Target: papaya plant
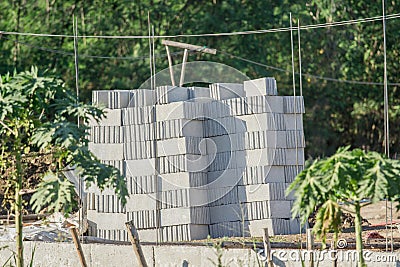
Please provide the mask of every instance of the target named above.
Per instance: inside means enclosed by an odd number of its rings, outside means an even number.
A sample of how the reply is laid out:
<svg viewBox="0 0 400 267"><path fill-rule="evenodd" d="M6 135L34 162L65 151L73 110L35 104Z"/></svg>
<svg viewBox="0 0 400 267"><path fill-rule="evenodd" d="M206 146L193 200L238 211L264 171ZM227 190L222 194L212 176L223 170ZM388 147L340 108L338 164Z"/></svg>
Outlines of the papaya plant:
<svg viewBox="0 0 400 267"><path fill-rule="evenodd" d="M295 199L292 211L294 217L298 215L304 225L314 210L319 206L316 216L316 222L313 228L314 233L325 241L326 235L329 231L334 231L336 239L340 229L342 211L349 211L355 215L355 224L356 246L358 257L358 266L365 266L365 261L363 257L362 228L361 208L365 206L385 199L398 202L400 194L400 161L386 158L386 157L376 152L367 152L360 149L350 150L350 147L338 148L336 153L330 157L323 159L318 159L307 165L305 169L299 173L293 182L289 187L287 193L294 192Z"/></svg>
<svg viewBox="0 0 400 267"><path fill-rule="evenodd" d="M2 178L0 186L3 197L3 201L8 203L15 216L16 227L17 267L24 267L23 256L22 229L23 194L32 189L23 187L30 175L31 165L34 159L44 157L46 162L41 168L35 170L42 177L34 189L31 203L34 210L38 212L44 208L49 212L60 211L66 214L70 213L76 205L77 198L74 186L65 176L65 172L72 169L84 180L86 185L95 184L101 189L108 187L114 189L122 204L126 204L126 198L128 194L125 181L116 168L101 163L88 149L87 126L90 120L100 120L105 114L102 110L96 107L78 102L75 96L68 90L60 79L40 75L36 67L32 67L30 71L1 76L0 86L0 174Z"/></svg>

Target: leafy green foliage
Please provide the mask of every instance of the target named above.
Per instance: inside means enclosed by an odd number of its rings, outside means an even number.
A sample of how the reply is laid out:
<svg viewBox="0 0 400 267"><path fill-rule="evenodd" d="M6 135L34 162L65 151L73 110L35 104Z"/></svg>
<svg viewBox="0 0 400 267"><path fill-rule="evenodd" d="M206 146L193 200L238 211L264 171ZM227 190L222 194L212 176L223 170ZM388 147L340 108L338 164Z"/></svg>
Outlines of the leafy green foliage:
<svg viewBox="0 0 400 267"><path fill-rule="evenodd" d="M51 211L61 211L65 214L70 214L74 208L77 204L75 190L74 185L61 174L59 173L47 172L44 176L42 181L39 185L37 191L32 198L33 205L33 209L38 211L44 206Z"/></svg>
<svg viewBox="0 0 400 267"><path fill-rule="evenodd" d="M400 161L389 159L376 152L366 152L360 149L349 150L350 147L341 148L332 156L324 159L316 160L312 163L307 165L305 169L296 177L294 181L289 187L287 193L294 191L295 200L292 210L294 216L299 216L303 224L306 223L311 213L318 208L315 225L312 230L324 240L327 232L332 230L337 234L340 230L342 210L350 209L356 216L356 226L357 248L362 256L361 221L361 216L360 211L363 201L368 200L367 204L374 203L384 199L398 202L400 197ZM360 264L363 265L362 258Z"/></svg>
<svg viewBox="0 0 400 267"><path fill-rule="evenodd" d="M51 155L47 170L41 170L45 175L32 199L33 208L37 211L45 207L49 211L59 211L70 212L76 202L72 185L64 176L64 171L72 167L77 169L77 173L83 178L88 186L95 183L102 189L109 187L115 187L122 203L126 203L127 190L124 179L116 168L102 164L87 148L87 125L90 120L98 120L104 115L102 110L87 104L77 103L76 98L72 96L61 80L55 78L43 77L39 74L37 68L32 67L31 71L23 72L18 74L2 76L0 86L0 134L5 137L0 140L1 151L0 160L1 174L11 173L15 159L15 154L20 154L22 159L32 157L36 155ZM18 140L22 147L16 147L16 140ZM78 119L85 124L77 126ZM25 168L29 168L29 161L26 161ZM12 194L13 190L8 190Z"/></svg>
<svg viewBox="0 0 400 267"><path fill-rule="evenodd" d="M352 20L382 15L381 1L352 0L342 1L322 0L304 1L253 1L245 0L197 1L115 1L81 0L50 1L41 0L37 1L0 1L0 29L6 31L58 34L72 35L72 14L78 18L79 35L148 35L147 12L150 12L151 22L155 27L155 35L168 35L234 32L249 30L284 28L289 26L289 11L293 16L294 27L298 18L303 25ZM307 151L311 156L332 155L342 143L382 152L383 136L383 86L340 83L303 76L303 89L306 105L305 124ZM309 74L356 81L383 82L383 52L382 21L373 21L332 27L301 30L302 71ZM283 31L253 35L175 38L175 40L219 49L217 55L194 54L189 56L189 60L213 60L236 68L252 78L267 76L276 77L281 95L292 94L290 33ZM148 39L117 39L79 38L78 44L81 97L90 102L91 90L112 89L135 89L149 78L148 50ZM0 40L1 56L0 73L11 72L15 69L20 70L37 64L42 69L48 69L61 76L70 86L74 86L73 38L16 36L3 34ZM400 36L398 32L400 20L391 18L387 22L387 40L388 82L398 83ZM390 125L400 125L400 91L398 85L389 85ZM160 40L156 39L156 66L159 71L168 66L165 55L165 49ZM391 127L391 150L394 155L400 153L400 127ZM287 72L262 67L230 57L222 52L229 53L286 70ZM386 14L400 14L400 5L394 1L386 1ZM181 54L173 56L174 63L181 63ZM294 32L295 48L297 48L297 33ZM298 71L298 60L295 52L295 66ZM180 52L177 48L171 52Z"/></svg>
<svg viewBox="0 0 400 267"><path fill-rule="evenodd" d="M349 150L349 146L344 148L339 148L336 154L325 159L317 159L313 163L308 165L296 178L292 184L288 187L288 193L294 191L296 199L293 208L294 216L300 215L302 223L305 223L313 211L320 205L332 205L332 203L326 204L329 201L351 205L355 202L359 202L365 199L369 199L374 203L383 199L397 200L400 195L399 179L400 165L400 161L389 159L376 152L366 152L360 149ZM341 214L334 212L335 218ZM329 210L334 211L332 206Z"/></svg>
<svg viewBox="0 0 400 267"><path fill-rule="evenodd" d="M314 227L316 233L318 237L322 237L323 245L325 245L326 239L326 234L332 229L337 235L340 229L341 221L341 216L342 212L340 208L338 203L332 200L327 200L318 210L316 216L316 223Z"/></svg>

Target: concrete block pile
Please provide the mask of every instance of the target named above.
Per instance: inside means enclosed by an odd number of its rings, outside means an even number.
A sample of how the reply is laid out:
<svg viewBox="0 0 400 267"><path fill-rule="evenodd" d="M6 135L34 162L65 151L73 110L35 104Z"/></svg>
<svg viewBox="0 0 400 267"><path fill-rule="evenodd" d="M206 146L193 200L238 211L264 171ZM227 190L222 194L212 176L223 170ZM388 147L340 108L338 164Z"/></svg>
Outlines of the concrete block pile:
<svg viewBox="0 0 400 267"><path fill-rule="evenodd" d="M125 177L130 196L124 208L110 189L100 192L95 186L88 189L87 214L90 223L90 234L98 237L117 240L128 240L124 222L133 220L142 241L178 241L227 236L261 236L263 228L268 227L271 234L299 233L300 227L297 219L291 219L292 197L285 197L285 191L304 164L304 145L303 123L304 103L302 97L278 96L275 78L262 78L256 80L246 81L242 84L221 83L211 84L209 88L161 86L152 91L143 89L102 91L93 91L93 103L107 108L107 117L99 123L91 122L89 149L103 162L118 168Z"/></svg>

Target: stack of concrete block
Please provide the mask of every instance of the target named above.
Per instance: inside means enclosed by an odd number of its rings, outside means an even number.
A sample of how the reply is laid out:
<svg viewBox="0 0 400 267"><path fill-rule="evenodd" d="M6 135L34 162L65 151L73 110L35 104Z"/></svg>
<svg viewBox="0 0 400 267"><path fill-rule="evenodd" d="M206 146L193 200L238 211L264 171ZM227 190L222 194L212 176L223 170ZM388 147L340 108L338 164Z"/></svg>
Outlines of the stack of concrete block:
<svg viewBox="0 0 400 267"><path fill-rule="evenodd" d="M129 194L128 203L124 208L110 188L102 192L95 187L90 188L88 194L88 218L91 222L91 232L99 237L121 240L128 240L124 222L133 221L138 231L140 239L144 241L175 241L199 239L208 237L261 235L262 228L269 227L272 234L284 234L299 232L298 221L291 219L292 197L285 197L286 188L302 168L304 161L304 139L302 117L304 106L302 97L278 96L275 78L263 78L238 84L221 83L211 84L209 88L160 86L156 90L102 91L93 91L93 103L107 107L107 116L99 122L90 122L89 149L103 162L118 168L125 177Z"/></svg>
<svg viewBox="0 0 400 267"><path fill-rule="evenodd" d="M285 196L285 191L290 183L301 169L304 163L304 143L302 117L304 110L304 105L302 97L278 96L275 78L263 78L245 82L243 87L223 86L216 84L210 86L214 102L206 103L204 109L208 111L207 119L204 123L205 127L204 137L209 139L207 149L208 153L213 152L211 156L213 160L208 169L210 220L211 218L210 233L211 237L259 235L264 227L269 227L272 234L284 234L299 232L298 221L291 219L291 211L292 199Z"/></svg>
<svg viewBox="0 0 400 267"><path fill-rule="evenodd" d="M122 209L115 195L109 189L101 192L96 188L90 188L88 196L88 217L92 222L92 232L100 237L124 240L128 240L124 222L133 220L142 241L175 241L207 238L210 219L207 203L207 190L203 188L207 183L206 162L207 158L206 144L201 142L203 134L202 112L203 104L196 102L181 102L189 99L189 89L176 87L163 86L156 89L155 93L143 89L127 94L121 94L115 91L94 92L93 102L108 107L107 117L99 123L91 122L89 148L98 158L119 168L126 179L129 196L127 205ZM204 95L204 90L190 90L195 95ZM121 105L114 105L117 96Z"/></svg>

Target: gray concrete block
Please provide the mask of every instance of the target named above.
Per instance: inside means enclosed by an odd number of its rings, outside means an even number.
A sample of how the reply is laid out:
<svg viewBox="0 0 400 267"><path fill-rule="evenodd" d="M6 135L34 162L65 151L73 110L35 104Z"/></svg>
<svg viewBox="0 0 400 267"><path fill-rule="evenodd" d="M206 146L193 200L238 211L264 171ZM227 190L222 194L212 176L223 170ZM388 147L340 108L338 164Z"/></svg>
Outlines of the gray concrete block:
<svg viewBox="0 0 400 267"><path fill-rule="evenodd" d="M303 130L303 121L302 114L283 114L285 123L285 129L288 130Z"/></svg>
<svg viewBox="0 0 400 267"><path fill-rule="evenodd" d="M301 165L286 165L288 166L284 166L285 176L285 181L286 183L290 183L294 181L295 177L303 170L303 166Z"/></svg>
<svg viewBox="0 0 400 267"><path fill-rule="evenodd" d="M268 148L287 148L287 139L292 142L292 136L288 137L287 136L285 131L255 131L253 132L248 132L233 134L228 134L216 136L211 137L206 139L208 150L207 150L209 154L216 153L233 151L244 150L250 150Z"/></svg>
<svg viewBox="0 0 400 267"><path fill-rule="evenodd" d="M182 137L187 136L199 137L203 137L203 122L198 120L178 119L177 120L159 121L157 124L156 135L157 139L166 139Z"/></svg>
<svg viewBox="0 0 400 267"><path fill-rule="evenodd" d="M92 101L93 105L94 105L106 108L115 109L124 108L122 107L127 107L130 99L131 98L131 94L129 90L101 90L99 91L93 91L92 94Z"/></svg>
<svg viewBox="0 0 400 267"><path fill-rule="evenodd" d="M104 119L103 117L99 122L96 122L92 117L89 122L89 126L121 126L122 124L122 116L121 109L106 109L108 108L104 109L105 115Z"/></svg>
<svg viewBox="0 0 400 267"><path fill-rule="evenodd" d="M153 106L156 102L156 95L154 90L146 89L136 89L130 91L132 95L130 100L128 104L129 107L138 107Z"/></svg>
<svg viewBox="0 0 400 267"><path fill-rule="evenodd" d="M100 238L112 240L123 241L129 241L127 233L125 229L97 229L96 232L96 236Z"/></svg>
<svg viewBox="0 0 400 267"><path fill-rule="evenodd" d="M284 113L305 113L304 100L302 96L298 96L294 97L295 96L283 96L284 102Z"/></svg>
<svg viewBox="0 0 400 267"><path fill-rule="evenodd" d="M245 219L245 209L238 203L234 204L230 204L218 206L213 206L209 208L210 210L210 215L211 223L219 223L231 221L231 222L236 221L244 221Z"/></svg>
<svg viewBox="0 0 400 267"><path fill-rule="evenodd" d="M176 138L164 140L157 141L157 148L158 156L182 155L184 154L205 155L207 152L206 142L201 142L203 138L197 137L183 137L179 138Z"/></svg>
<svg viewBox="0 0 400 267"><path fill-rule="evenodd" d="M112 93L111 105L110 108L118 109L128 107L130 101L132 97L132 92L128 90L114 90L110 92Z"/></svg>
<svg viewBox="0 0 400 267"><path fill-rule="evenodd" d="M154 151L155 142L153 141L143 141L141 142L125 142L123 145L124 159L129 160L143 159L150 158L154 158L155 156L155 149Z"/></svg>
<svg viewBox="0 0 400 267"><path fill-rule="evenodd" d="M115 189L111 187L107 187L101 190L97 186L92 184L90 187L86 188L85 189L85 193L92 193L98 195L115 195Z"/></svg>
<svg viewBox="0 0 400 267"><path fill-rule="evenodd" d="M304 134L302 130L292 131L294 130L289 130L285 132L283 132L283 135L286 135L286 147L289 148L304 148L305 146Z"/></svg>
<svg viewBox="0 0 400 267"><path fill-rule="evenodd" d="M112 194L115 192L104 192L104 191L100 193L101 194L96 193L90 197L90 203L87 203L95 209L92 210L95 210L100 213L125 213L127 208L123 207L123 206L118 198L115 194Z"/></svg>
<svg viewBox="0 0 400 267"><path fill-rule="evenodd" d="M208 155L208 162L211 164L208 164L208 171L214 172L215 171L221 171L227 169L231 169L242 168L246 167L247 164L246 159L246 151L230 151L226 152L217 153L214 155Z"/></svg>
<svg viewBox="0 0 400 267"><path fill-rule="evenodd" d="M270 218L280 218L289 219L292 217L291 210L291 201L287 200L271 200L267 202L269 207Z"/></svg>
<svg viewBox="0 0 400 267"><path fill-rule="evenodd" d="M179 119L195 119L199 117L203 117L203 104L196 102L176 102L162 105L157 105L155 108L157 121L163 121Z"/></svg>
<svg viewBox="0 0 400 267"><path fill-rule="evenodd" d="M189 92L188 88L184 87L170 86L158 86L160 87L156 87L156 95L157 103L160 104L166 104L174 102L185 101L189 99Z"/></svg>
<svg viewBox="0 0 400 267"><path fill-rule="evenodd" d="M225 152L232 151L244 150L248 147L246 147L245 138L246 134L244 133L240 133L236 134L229 134L211 137L206 140L208 147L211 147L211 151L215 153ZM215 146L216 150L213 149Z"/></svg>
<svg viewBox="0 0 400 267"><path fill-rule="evenodd" d="M231 134L236 134L245 133L248 129L245 121L242 120L235 117L225 117L223 118L209 119L204 122L204 135L207 137L217 136Z"/></svg>
<svg viewBox="0 0 400 267"><path fill-rule="evenodd" d="M240 119L242 123L244 123L246 131L252 132L259 131L271 130L274 131L285 130L285 121L283 115L292 115L290 114L268 113L263 113L261 114L256 114L248 115L237 117L237 119ZM290 118L287 119L290 120Z"/></svg>
<svg viewBox="0 0 400 267"><path fill-rule="evenodd" d="M286 164L289 165L302 165L305 163L304 158L304 148L287 148L289 149L285 149L286 159ZM297 153L297 157L296 155Z"/></svg>
<svg viewBox="0 0 400 267"><path fill-rule="evenodd" d="M285 131L255 131L253 132L246 132L244 136L245 136L245 148L248 149L253 149L274 148L286 148L287 146L287 140L286 136Z"/></svg>
<svg viewBox="0 0 400 267"><path fill-rule="evenodd" d="M89 150L98 158L102 160L122 160L124 159L123 154L123 144L105 144L93 143L89 143L88 146Z"/></svg>
<svg viewBox="0 0 400 267"><path fill-rule="evenodd" d="M266 78L262 78L246 81L244 81L244 90L246 94L246 96L267 95L277 95L277 91L276 80L273 78L270 77Z"/></svg>
<svg viewBox="0 0 400 267"><path fill-rule="evenodd" d="M229 106L225 102L221 101L210 101L212 102L203 103L203 110L204 114L203 114L205 118L216 119L218 118L229 117L231 116L231 110Z"/></svg>
<svg viewBox="0 0 400 267"><path fill-rule="evenodd" d="M255 96L239 98L235 98L221 101L225 104L229 106L230 114L231 115L237 116L253 114L270 113L284 113L283 96L272 96L258 95L260 96Z"/></svg>
<svg viewBox="0 0 400 267"><path fill-rule="evenodd" d="M124 136L123 134L124 132L120 126L91 126L89 130L89 141L95 143L123 143L124 141Z"/></svg>
<svg viewBox="0 0 400 267"><path fill-rule="evenodd" d="M180 225L168 226L161 228L162 232L162 241L165 242L184 241L200 239L206 239L208 235L208 226L206 225L184 224Z"/></svg>
<svg viewBox="0 0 400 267"><path fill-rule="evenodd" d="M154 114L153 116L154 107L152 106L146 106L142 107L133 107L123 108L122 111L122 124L125 125L136 125L154 122Z"/></svg>
<svg viewBox="0 0 400 267"><path fill-rule="evenodd" d="M146 175L144 176L130 176L126 177L127 182L127 186L129 194L145 194L154 193L156 189L156 176L154 175Z"/></svg>
<svg viewBox="0 0 400 267"><path fill-rule="evenodd" d="M129 160L125 160L124 163L125 172L125 176L135 176L154 175L155 173L155 162L154 158L152 159L147 159Z"/></svg>
<svg viewBox="0 0 400 267"><path fill-rule="evenodd" d="M169 173L186 172L206 172L208 164L208 155L197 155L188 154L184 155L177 155L171 156L159 157L160 171L161 174Z"/></svg>
<svg viewBox="0 0 400 267"><path fill-rule="evenodd" d="M176 173L162 174L160 180L161 178L162 184L162 189L163 191L183 189L189 188L200 187L199 189L204 188L207 184L207 173L199 172L200 173L182 172L178 172L180 173Z"/></svg>
<svg viewBox="0 0 400 267"><path fill-rule="evenodd" d="M218 188L214 187L210 187L206 192L208 200L207 202L209 207L216 206L232 204L236 204L239 203L238 188L237 186L232 186L230 187L220 187Z"/></svg>
<svg viewBox="0 0 400 267"><path fill-rule="evenodd" d="M236 237L249 236L246 234L246 230L248 227L248 222L235 221L233 222L224 222L212 224L209 226L211 239L212 238L231 237Z"/></svg>
<svg viewBox="0 0 400 267"><path fill-rule="evenodd" d="M241 221L246 220L248 221L257 220L269 218L271 217L270 208L268 201L256 201L254 202L242 203L240 204L243 216L242 215Z"/></svg>
<svg viewBox="0 0 400 267"><path fill-rule="evenodd" d="M263 229L268 227L268 231L270 235L281 235L290 234L291 229L290 226L290 220L288 219L264 219L262 220L257 220L249 221L249 228L251 236L256 237L262 237L264 232Z"/></svg>
<svg viewBox="0 0 400 267"><path fill-rule="evenodd" d="M138 233L139 238L140 242L153 242L157 241L157 231L161 232L161 230L155 229L141 229L137 231Z"/></svg>
<svg viewBox="0 0 400 267"><path fill-rule="evenodd" d="M125 208L126 212L138 211L143 210L155 210L156 208L156 193L151 193L153 194L136 194L130 195L128 199L127 197L127 202Z"/></svg>
<svg viewBox="0 0 400 267"><path fill-rule="evenodd" d="M239 98L232 98L221 101L223 103L228 106L230 116L238 116L251 114L249 108L249 104L246 97L241 97Z"/></svg>
<svg viewBox="0 0 400 267"><path fill-rule="evenodd" d="M248 185L242 186L238 186L238 196L240 202L249 202L269 200L285 200L285 191L287 187L287 183L267 183L269 184Z"/></svg>
<svg viewBox="0 0 400 267"><path fill-rule="evenodd" d="M244 88L243 84L229 83L215 83L210 85L211 95L212 98L218 100L222 100L232 98L242 97L245 96L244 92Z"/></svg>
<svg viewBox="0 0 400 267"><path fill-rule="evenodd" d="M286 164L286 150L284 149L279 149L265 148L263 149L247 150L246 161L246 166L254 166L275 165L282 166Z"/></svg>
<svg viewBox="0 0 400 267"><path fill-rule="evenodd" d="M161 215L161 224L164 226L168 226L182 224L203 224L208 225L210 222L210 214L209 207L183 207L167 209L163 209L160 211Z"/></svg>
<svg viewBox="0 0 400 267"><path fill-rule="evenodd" d="M89 221L92 221L96 223L98 229L115 230L125 230L126 214L122 213L99 213L95 211L89 210L87 212L87 217Z"/></svg>
<svg viewBox="0 0 400 267"><path fill-rule="evenodd" d="M269 166L259 166L247 167L243 170L242 183L244 185L251 185L269 183L283 183L286 181L285 178L285 167L283 166L271 166L267 165Z"/></svg>
<svg viewBox="0 0 400 267"><path fill-rule="evenodd" d="M187 189L182 189L163 191L160 193L161 201L161 207L164 209L176 208L181 207L194 207L203 206L208 203L207 193L207 189L189 188L185 188Z"/></svg>
<svg viewBox="0 0 400 267"><path fill-rule="evenodd" d="M283 102L284 101L282 96L268 95L266 96L264 96L266 103L266 108L267 112L276 113L284 113Z"/></svg>
<svg viewBox="0 0 400 267"><path fill-rule="evenodd" d="M126 221L132 221L135 226L137 230L146 229L153 229L157 227L157 220L159 220L159 218L157 218L156 210L138 210L140 211L135 211L127 212L126 217Z"/></svg>
<svg viewBox="0 0 400 267"><path fill-rule="evenodd" d="M206 87L189 87L189 98L191 101L200 102L208 102L212 101L210 88Z"/></svg>
<svg viewBox="0 0 400 267"><path fill-rule="evenodd" d="M306 227L309 227L307 226L301 225L300 220L298 218L294 218L289 221L290 231L291 234L296 234L305 233L306 231Z"/></svg>
<svg viewBox="0 0 400 267"><path fill-rule="evenodd" d="M236 186L236 185L241 183L244 170L235 168L233 169L227 169L220 171L210 172L206 173L208 174L208 184L209 188L220 188L231 187Z"/></svg>

